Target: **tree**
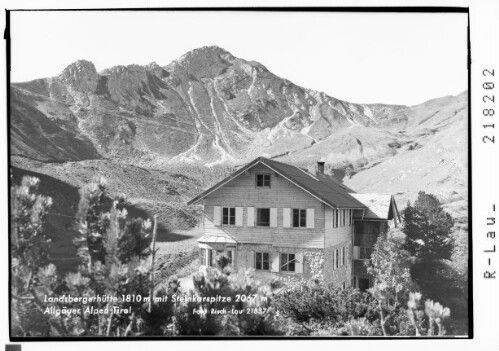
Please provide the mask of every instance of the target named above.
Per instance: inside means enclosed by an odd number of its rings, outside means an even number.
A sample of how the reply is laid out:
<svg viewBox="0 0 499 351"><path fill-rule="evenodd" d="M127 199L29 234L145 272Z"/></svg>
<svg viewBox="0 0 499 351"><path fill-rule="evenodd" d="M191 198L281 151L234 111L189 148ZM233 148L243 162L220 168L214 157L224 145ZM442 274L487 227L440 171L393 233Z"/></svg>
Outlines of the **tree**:
<svg viewBox="0 0 499 351"><path fill-rule="evenodd" d="M48 264L50 241L44 232L43 228L48 210L52 203L52 198L37 194L40 182L38 178L25 176L19 186L13 185L10 190L11 202L11 224L10 233L11 267L12 319L12 329L13 335L43 335L50 327L47 320L40 311L37 304L35 291L38 285L37 274L42 267Z"/></svg>
<svg viewBox="0 0 499 351"><path fill-rule="evenodd" d="M404 222L403 231L406 235L405 248L413 255L425 261L432 261L446 259L450 259L453 247L453 242L451 237L454 221L451 215L444 211L439 201L434 195L423 192L419 192L418 198L412 207L409 201L407 208L403 211Z"/></svg>
<svg viewBox="0 0 499 351"><path fill-rule="evenodd" d="M415 259L415 263L411 269L411 275L413 279L423 290L426 293L433 297L443 298L438 295L447 284L442 284L442 276L439 272L444 269L443 260L450 259L453 251L454 243L451 235L454 224L454 220L451 215L444 211L439 201L434 195L423 192L419 192L418 197L413 206L409 202L407 207L403 212L404 224L402 229L406 237L404 247Z"/></svg>
<svg viewBox="0 0 499 351"><path fill-rule="evenodd" d="M74 240L84 264L77 273L68 275L65 280L68 292L75 296L104 295L119 299L117 302L104 301L93 305L94 309L106 309L110 312L97 315L88 315L81 318L79 327L84 335L124 336L141 333L141 326L148 316L142 297L149 297L149 283L151 271L150 248L152 229L152 221L139 218L128 218L124 196L119 196L111 200L106 190L106 181L102 178L97 178L80 189L80 199L77 215L79 236Z"/></svg>
<svg viewBox="0 0 499 351"><path fill-rule="evenodd" d="M43 231L44 218L51 203L50 198L36 194L39 183L37 178L24 177L20 186L13 186L11 190L12 207L11 250L12 256L13 335L62 336L86 336L97 335L116 336L139 335L145 332L154 333L163 333L167 324L171 322L172 305L167 303L154 304L150 313L143 298L149 296L149 284L151 272L150 249L152 226L151 221L138 218L128 218L124 197L109 198L104 179L96 179L82 188L80 192L81 197L77 216L80 236L75 240L83 264L78 270L60 278L54 265L49 263L49 242ZM59 296L71 296L71 300L59 300ZM105 298L90 300L100 296Z"/></svg>
<svg viewBox="0 0 499 351"><path fill-rule="evenodd" d="M373 252L369 261L365 262L368 274L372 277L373 285L370 291L377 300L380 317L381 327L384 335L387 335L386 325L387 321L391 314L399 308L404 301L412 284L409 267L410 265L409 255L406 251L402 249L402 243L398 240L392 237L385 238L380 235L373 248Z"/></svg>

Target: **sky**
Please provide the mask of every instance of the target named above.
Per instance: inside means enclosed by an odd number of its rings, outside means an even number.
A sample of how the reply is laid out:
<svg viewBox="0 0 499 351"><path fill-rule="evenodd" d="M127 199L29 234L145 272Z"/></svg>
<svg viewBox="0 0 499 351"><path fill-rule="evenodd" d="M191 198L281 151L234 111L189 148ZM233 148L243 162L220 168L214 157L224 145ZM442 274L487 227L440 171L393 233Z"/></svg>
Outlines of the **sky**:
<svg viewBox="0 0 499 351"><path fill-rule="evenodd" d="M11 82L19 82L59 75L66 66L80 59L85 59L94 63L98 71L116 65L140 64L144 65L154 61L163 67L192 49L215 44L243 59L258 61L275 74L303 87L324 92L333 97L357 103L379 103L413 105L438 97L458 94L467 89L467 14L384 13L272 12L186 12L179 11L135 12L130 11L96 12L79 11L71 12L11 12Z"/></svg>

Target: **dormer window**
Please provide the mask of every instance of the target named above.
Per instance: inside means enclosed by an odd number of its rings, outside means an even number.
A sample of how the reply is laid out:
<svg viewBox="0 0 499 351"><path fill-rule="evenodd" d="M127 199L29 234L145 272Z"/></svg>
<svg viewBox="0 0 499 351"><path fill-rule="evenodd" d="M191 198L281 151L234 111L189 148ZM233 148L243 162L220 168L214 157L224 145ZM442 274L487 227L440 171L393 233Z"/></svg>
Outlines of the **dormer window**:
<svg viewBox="0 0 499 351"><path fill-rule="evenodd" d="M271 175L267 173L257 173L256 176L256 187L266 187L270 188L271 184Z"/></svg>

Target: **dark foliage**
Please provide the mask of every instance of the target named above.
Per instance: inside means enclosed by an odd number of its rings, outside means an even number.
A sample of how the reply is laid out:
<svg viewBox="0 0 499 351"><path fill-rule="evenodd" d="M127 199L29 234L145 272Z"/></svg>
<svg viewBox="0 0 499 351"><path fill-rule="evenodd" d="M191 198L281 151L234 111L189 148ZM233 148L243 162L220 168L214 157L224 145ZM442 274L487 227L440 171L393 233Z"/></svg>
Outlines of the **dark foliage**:
<svg viewBox="0 0 499 351"><path fill-rule="evenodd" d="M274 307L286 317L288 317L299 323L309 322L312 320L327 320L335 324L340 323L344 323L353 318L360 318L364 317L371 321L377 320L376 302L369 293L352 288L343 289L338 287L330 287L312 282L305 282L293 288L283 290L274 295L273 302Z"/></svg>
<svg viewBox="0 0 499 351"><path fill-rule="evenodd" d="M450 214L444 211L438 199L433 195L420 192L417 199L412 206L409 202L407 207L403 212L404 222L403 231L406 236L404 247L415 259L415 262L411 269L411 275L413 279L421 288L427 297L442 299L442 294L448 287L442 274L445 266L445 260L450 260L453 250L454 243L452 237L452 230L454 225L454 221Z"/></svg>
<svg viewBox="0 0 499 351"><path fill-rule="evenodd" d="M418 197L413 206L409 203L403 212L404 222L403 231L406 235L405 248L409 253L422 261L428 263L444 259L450 259L452 254L453 242L451 237L454 221L451 215L444 211L439 201L434 195L423 192L419 192Z"/></svg>
<svg viewBox="0 0 499 351"><path fill-rule="evenodd" d="M232 301L202 302L189 302L178 305L175 311L176 325L176 335L225 335L229 336L238 335L282 335L283 333L276 322L275 311L271 304L270 291L267 287L260 286L258 282L254 280L252 271L241 271L236 274L227 275L216 269L210 269L204 274L199 274L194 277L194 290L185 295L184 298L201 297L214 297L218 296L229 297ZM239 310L239 314L227 313L233 310ZM237 301L237 295L246 297ZM214 311L225 311L226 313L219 314ZM205 311L202 313L194 313L193 311Z"/></svg>

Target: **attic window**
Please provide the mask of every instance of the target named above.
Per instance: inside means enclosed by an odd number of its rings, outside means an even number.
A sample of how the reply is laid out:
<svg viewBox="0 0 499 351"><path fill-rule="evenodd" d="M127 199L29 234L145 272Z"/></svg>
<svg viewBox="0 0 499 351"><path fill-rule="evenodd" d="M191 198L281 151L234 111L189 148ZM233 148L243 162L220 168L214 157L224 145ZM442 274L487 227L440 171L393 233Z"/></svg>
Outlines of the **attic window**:
<svg viewBox="0 0 499 351"><path fill-rule="evenodd" d="M271 185L271 179L270 174L266 173L267 174L257 173L256 176L256 187L270 187Z"/></svg>

